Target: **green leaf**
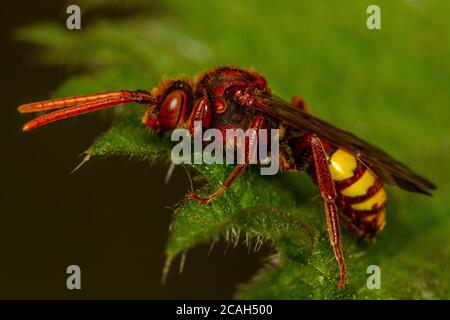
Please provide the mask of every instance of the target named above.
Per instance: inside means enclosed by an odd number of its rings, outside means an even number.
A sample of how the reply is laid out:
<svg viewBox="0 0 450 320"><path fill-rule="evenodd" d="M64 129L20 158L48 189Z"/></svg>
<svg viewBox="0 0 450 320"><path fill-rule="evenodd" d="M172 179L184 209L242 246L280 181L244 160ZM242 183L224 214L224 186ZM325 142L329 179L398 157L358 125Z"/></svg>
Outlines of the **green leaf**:
<svg viewBox="0 0 450 320"><path fill-rule="evenodd" d="M433 1L416 5L408 2L381 1L382 27L381 31L369 31L365 26L367 1L332 4L319 1L301 3L289 1L261 5L260 1L212 2L187 1L151 2L134 0L129 3L130 12L120 20L102 16L82 27L81 32L68 32L61 23L40 23L22 29L16 34L20 39L39 45L42 62L80 68L84 71L68 79L53 95L61 96L127 88L148 89L158 83L163 75L194 74L214 66L226 64L253 66L267 77L273 91L284 97L301 94L309 101L315 114L376 144L436 182L439 188L432 199L389 188L388 225L375 244L360 242L344 232L343 243L349 283L344 290L337 290L338 268L328 241L321 200L311 201L317 191L307 177L297 174L284 173L274 177L260 177L257 167L252 167L220 198L208 205L180 201L175 213L166 249L167 267L176 258L201 243L212 244L222 238L232 246L242 243L252 250L269 245L273 254L265 260L265 266L250 283L242 285L236 294L238 298L309 299L450 299L450 240L448 233L450 222L449 174L447 169L450 151L446 107L450 100L450 67L447 62L450 55L448 17L449 4ZM169 161L171 143L152 134L141 124L142 106L115 108L115 120L110 130L101 135L87 151L93 157L121 156L152 162ZM197 165L192 168L205 180L205 195L218 187L232 168L218 165ZM381 267L381 290L369 290L366 284L370 264ZM99 10L108 5L118 8L123 2L100 0L81 3L82 10Z"/></svg>

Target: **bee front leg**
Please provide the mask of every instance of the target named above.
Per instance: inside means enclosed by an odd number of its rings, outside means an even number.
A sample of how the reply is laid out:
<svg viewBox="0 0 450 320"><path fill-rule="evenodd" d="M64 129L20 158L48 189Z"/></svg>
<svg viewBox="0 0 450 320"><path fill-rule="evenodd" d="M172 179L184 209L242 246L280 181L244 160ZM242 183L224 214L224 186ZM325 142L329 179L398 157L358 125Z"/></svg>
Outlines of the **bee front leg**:
<svg viewBox="0 0 450 320"><path fill-rule="evenodd" d="M249 164L250 155L257 153L258 143L258 131L265 127L265 119L260 115L255 117L248 129L254 129L254 137L250 137L249 139L245 139L245 156L244 163L240 164L235 167L221 186L213 193L208 196L204 197L194 193L190 192L186 195L186 200L193 199L203 203L209 203L220 196L225 190L231 186L235 179L242 175Z"/></svg>
<svg viewBox="0 0 450 320"><path fill-rule="evenodd" d="M205 197L203 197L199 195L192 192L189 192L186 196L186 200L193 199L198 201L202 203L208 204L209 203L220 196L226 189L230 187L236 178L237 178L243 174L247 166L247 164L242 164L237 166L236 166L229 175L223 184L213 193Z"/></svg>
<svg viewBox="0 0 450 320"><path fill-rule="evenodd" d="M329 170L327 158L323 145L319 138L314 135L308 135L306 138L312 149L316 171L317 181L320 191L321 197L323 198L325 205L325 209L327 228L331 244L333 248L335 256L340 268L340 279L338 285L339 288L343 288L346 280L346 268L341 245L340 232L339 216L335 202L337 197L334 184Z"/></svg>

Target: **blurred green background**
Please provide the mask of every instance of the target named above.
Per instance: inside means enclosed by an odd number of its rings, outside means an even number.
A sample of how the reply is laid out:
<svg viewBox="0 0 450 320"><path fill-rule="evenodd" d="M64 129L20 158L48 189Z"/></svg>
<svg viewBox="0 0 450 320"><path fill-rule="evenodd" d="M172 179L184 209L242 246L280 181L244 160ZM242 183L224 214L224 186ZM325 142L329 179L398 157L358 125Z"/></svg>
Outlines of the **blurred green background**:
<svg viewBox="0 0 450 320"><path fill-rule="evenodd" d="M70 31L65 28L65 2L21 8L11 0L2 10L2 36L9 47L3 50L7 91L0 122L5 153L1 158L3 175L0 244L3 255L0 271L0 297L56 298L229 298L235 293L237 284L247 282L263 264L262 259L270 250L249 254L242 244L223 255L224 243L207 255L209 245L203 245L189 252L183 275L172 269L165 287L159 285L171 212L163 207L174 205L183 196L189 185L185 172L179 168L168 185L162 184L167 166L153 167L124 159L93 160L74 175L68 174L81 159L76 159L124 108L102 112L62 122L26 135L20 133L20 126L28 118L15 113L18 104L54 96L73 95L115 89L149 89L158 83L163 75L195 74L218 65L252 66L266 77L273 91L286 99L299 94L309 102L314 114L379 146L438 185L433 199L388 187L390 198L386 227L376 244L361 251L366 257L351 271L360 273L358 279L364 278L367 263L380 264L383 271L382 291L354 296L360 298L449 298L450 264L448 163L450 159L449 143L450 26L448 21L449 1L330 1L128 1L79 1L83 14L81 31ZM83 271L83 291L71 292L65 288L65 267L70 264L79 264ZM366 9L370 3L381 7L382 30L368 30ZM305 175L297 175L299 199L309 199L317 190ZM307 209L321 216L321 204L316 202ZM345 243L353 243L352 237L345 235Z"/></svg>

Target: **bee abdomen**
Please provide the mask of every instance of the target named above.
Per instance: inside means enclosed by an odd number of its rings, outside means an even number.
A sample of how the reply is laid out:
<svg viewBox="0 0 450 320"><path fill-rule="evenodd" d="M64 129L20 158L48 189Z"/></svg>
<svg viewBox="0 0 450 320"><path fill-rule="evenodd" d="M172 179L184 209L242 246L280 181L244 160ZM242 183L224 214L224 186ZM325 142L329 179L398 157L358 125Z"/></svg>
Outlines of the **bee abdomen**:
<svg viewBox="0 0 450 320"><path fill-rule="evenodd" d="M342 149L336 149L330 156L330 162L329 166L332 177L335 183L336 190L338 195L338 204L341 208L346 219L346 222L351 224L352 228L357 230L360 235L371 239L378 232L382 230L385 224L385 208L387 200L387 195L384 189L382 180L376 174L357 159L355 155Z"/></svg>

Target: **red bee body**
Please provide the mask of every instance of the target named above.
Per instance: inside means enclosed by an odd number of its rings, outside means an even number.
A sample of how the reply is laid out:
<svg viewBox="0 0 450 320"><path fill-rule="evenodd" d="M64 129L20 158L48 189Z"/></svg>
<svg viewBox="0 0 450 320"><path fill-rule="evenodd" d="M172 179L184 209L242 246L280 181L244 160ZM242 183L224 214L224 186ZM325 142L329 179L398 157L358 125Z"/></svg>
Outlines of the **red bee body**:
<svg viewBox="0 0 450 320"><path fill-rule="evenodd" d="M226 129L274 129L280 129L280 149L279 162L282 170L306 170L317 184L324 202L328 233L335 255L340 267L340 276L339 287L345 286L346 270L340 240L340 216L348 228L369 239L382 229L385 223L385 206L387 198L383 186L383 181L396 184L409 191L429 194L427 190L436 188L433 184L415 173L377 148L349 133L336 128L310 114L304 100L295 97L290 104L272 94L264 77L250 70L231 67L222 67L205 72L194 80L182 79L164 81L150 93L145 91L121 91L52 100L19 106L19 112L32 112L59 108L63 109L41 116L29 122L22 128L25 132L50 122L103 108L130 102L134 102L150 105L143 118L143 123L158 134L178 128L187 128L192 134L195 121L201 121L202 129L217 128L226 136ZM236 166L218 190L206 198L190 192L186 199L193 199L206 203L211 202L232 185L233 181L243 173L248 165L248 154L258 146L258 139L247 139L246 144L245 162Z"/></svg>

